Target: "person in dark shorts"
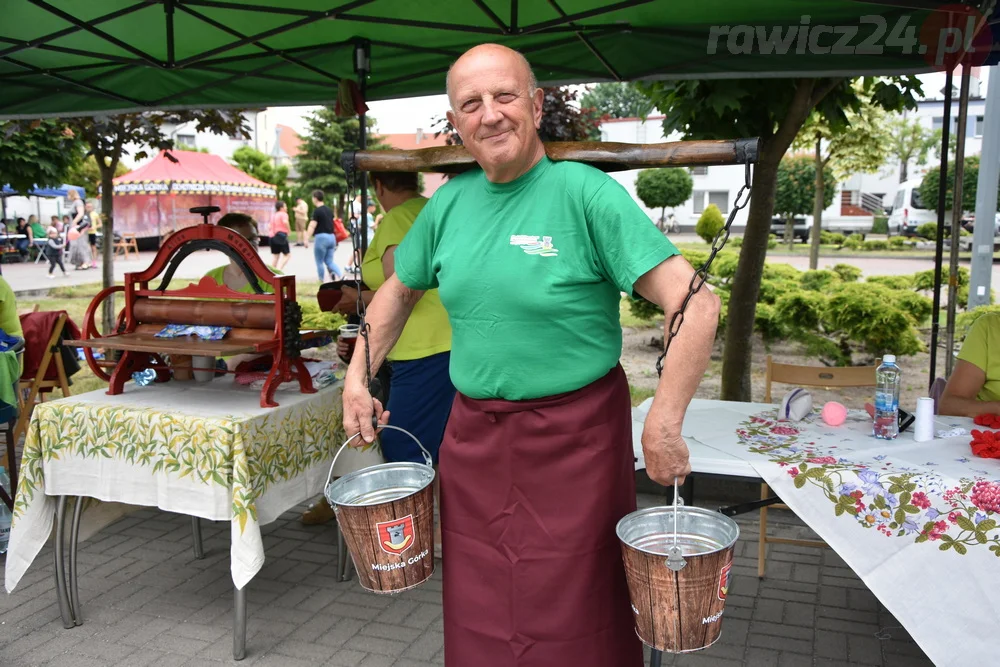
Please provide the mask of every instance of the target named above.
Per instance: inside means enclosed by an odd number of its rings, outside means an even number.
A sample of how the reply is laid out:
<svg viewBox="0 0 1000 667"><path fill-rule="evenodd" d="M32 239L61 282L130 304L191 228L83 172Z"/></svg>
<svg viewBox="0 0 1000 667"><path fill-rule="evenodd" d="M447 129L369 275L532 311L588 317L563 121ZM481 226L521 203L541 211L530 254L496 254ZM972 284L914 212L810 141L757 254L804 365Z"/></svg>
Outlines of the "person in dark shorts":
<svg viewBox="0 0 1000 667"><path fill-rule="evenodd" d="M275 206L276 210L272 218L270 244L270 248L273 256L272 266L280 272L290 259L290 249L288 240L291 229L285 202L279 200Z"/></svg>

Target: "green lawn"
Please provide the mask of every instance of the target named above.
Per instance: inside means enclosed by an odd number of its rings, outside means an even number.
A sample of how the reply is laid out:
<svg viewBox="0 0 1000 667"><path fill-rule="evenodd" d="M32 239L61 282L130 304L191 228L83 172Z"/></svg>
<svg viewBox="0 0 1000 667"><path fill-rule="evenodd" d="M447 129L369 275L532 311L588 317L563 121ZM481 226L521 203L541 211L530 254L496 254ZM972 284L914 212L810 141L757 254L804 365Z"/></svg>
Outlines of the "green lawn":
<svg viewBox="0 0 1000 667"><path fill-rule="evenodd" d="M891 258L924 259L933 260L935 253L933 249L909 249L901 251L874 251L852 250L831 245L822 245L819 256L829 258ZM810 244L796 243L790 251L787 245L781 243L776 247L767 251L768 256L803 257L809 257ZM683 250L707 252L711 247L706 243L690 242L682 242L676 244L679 249ZM960 260L971 261L971 253L965 252L959 252ZM738 252L738 248L727 245L727 249L731 248Z"/></svg>

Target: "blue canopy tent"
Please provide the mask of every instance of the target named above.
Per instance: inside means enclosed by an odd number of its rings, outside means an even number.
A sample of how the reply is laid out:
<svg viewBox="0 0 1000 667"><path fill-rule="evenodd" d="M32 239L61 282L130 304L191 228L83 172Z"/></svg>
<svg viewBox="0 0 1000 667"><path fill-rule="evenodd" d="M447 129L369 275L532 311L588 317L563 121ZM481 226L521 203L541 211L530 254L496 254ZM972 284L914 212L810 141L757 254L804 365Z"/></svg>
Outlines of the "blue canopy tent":
<svg viewBox="0 0 1000 667"><path fill-rule="evenodd" d="M14 196L44 197L51 198L64 198L69 195L70 190L76 190L82 199L86 198L85 187L67 184L63 184L57 187L37 188L33 188L26 193L18 192L5 183L0 189L0 224L6 225L7 216L6 213L6 198Z"/></svg>

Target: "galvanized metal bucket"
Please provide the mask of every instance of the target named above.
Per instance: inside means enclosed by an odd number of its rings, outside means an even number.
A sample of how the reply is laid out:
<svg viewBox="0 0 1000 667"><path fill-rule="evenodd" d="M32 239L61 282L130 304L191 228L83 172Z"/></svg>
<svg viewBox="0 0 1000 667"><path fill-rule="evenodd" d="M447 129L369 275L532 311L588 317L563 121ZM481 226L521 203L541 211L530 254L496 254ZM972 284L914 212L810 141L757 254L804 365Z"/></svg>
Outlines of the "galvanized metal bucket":
<svg viewBox="0 0 1000 667"><path fill-rule="evenodd" d="M333 469L340 454L360 433L354 435L342 445L332 463L325 487L325 495L334 511L363 587L373 592L390 594L410 589L426 581L434 571L434 499L432 486L435 476L431 456L415 436L402 428L386 425L380 427L399 431L411 437L422 451L426 464L402 462L380 464L357 470L332 482Z"/></svg>
<svg viewBox="0 0 1000 667"><path fill-rule="evenodd" d="M722 618L729 586L734 546L739 534L738 525L729 517L706 509L682 506L676 501L676 489L674 506L651 508L631 513L618 522L616 532L621 542L637 635L648 646L665 652L678 653L700 650L713 644L720 637Z"/></svg>

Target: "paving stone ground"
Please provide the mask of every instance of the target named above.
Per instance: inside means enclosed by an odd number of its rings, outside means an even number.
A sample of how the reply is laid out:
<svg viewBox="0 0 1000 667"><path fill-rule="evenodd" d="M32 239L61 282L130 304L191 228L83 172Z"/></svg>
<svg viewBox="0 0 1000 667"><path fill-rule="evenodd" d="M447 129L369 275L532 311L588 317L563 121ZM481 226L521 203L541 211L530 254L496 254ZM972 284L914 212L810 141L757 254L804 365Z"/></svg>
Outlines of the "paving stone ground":
<svg viewBox="0 0 1000 667"><path fill-rule="evenodd" d="M51 547L44 548L13 594L0 596L0 665L7 667L198 667L232 663L232 583L229 572L229 524L202 522L206 557L197 561L192 553L190 519L148 508L124 517L81 544L79 559L83 626L63 630L55 597ZM300 507L263 528L267 562L249 586L247 654L241 665L262 667L426 667L444 664L440 572L419 588L390 598L364 592L356 581L338 582L335 576L336 547L334 526L302 527L298 521ZM765 580L756 577L757 527L753 514L738 518L741 528L721 638L713 647L690 655L664 656L663 665L719 667L778 667L858 665L914 667L931 664L915 643L833 551L773 544ZM785 537L814 537L792 514L775 511L768 518ZM640 506L662 504L662 497L641 495Z"/></svg>

